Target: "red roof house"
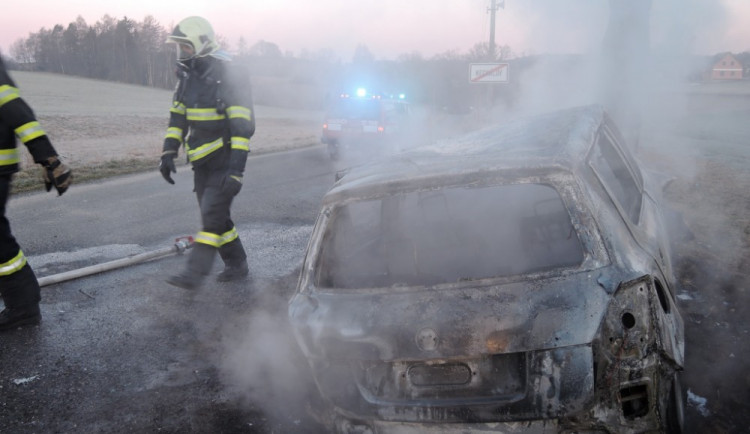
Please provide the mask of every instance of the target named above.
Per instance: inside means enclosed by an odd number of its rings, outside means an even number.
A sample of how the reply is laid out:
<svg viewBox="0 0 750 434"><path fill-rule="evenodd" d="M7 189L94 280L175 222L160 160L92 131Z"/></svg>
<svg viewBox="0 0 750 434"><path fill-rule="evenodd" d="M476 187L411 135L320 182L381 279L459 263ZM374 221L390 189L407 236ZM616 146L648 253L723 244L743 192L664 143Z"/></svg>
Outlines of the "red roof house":
<svg viewBox="0 0 750 434"><path fill-rule="evenodd" d="M743 65L730 53L728 53L713 64L711 71L711 80L738 80L743 78Z"/></svg>

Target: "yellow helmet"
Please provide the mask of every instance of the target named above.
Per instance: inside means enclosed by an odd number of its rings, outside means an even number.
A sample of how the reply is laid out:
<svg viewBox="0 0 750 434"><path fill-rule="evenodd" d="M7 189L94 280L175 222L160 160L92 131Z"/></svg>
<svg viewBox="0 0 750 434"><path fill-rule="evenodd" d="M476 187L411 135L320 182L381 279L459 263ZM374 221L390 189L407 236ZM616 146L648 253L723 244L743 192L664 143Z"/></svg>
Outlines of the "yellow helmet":
<svg viewBox="0 0 750 434"><path fill-rule="evenodd" d="M212 27L206 19L196 16L191 16L180 21L168 37L166 42L178 44L179 48L179 52L178 56L179 60L187 60L196 57L202 57L207 56L219 50L220 46L216 41L215 35Z"/></svg>

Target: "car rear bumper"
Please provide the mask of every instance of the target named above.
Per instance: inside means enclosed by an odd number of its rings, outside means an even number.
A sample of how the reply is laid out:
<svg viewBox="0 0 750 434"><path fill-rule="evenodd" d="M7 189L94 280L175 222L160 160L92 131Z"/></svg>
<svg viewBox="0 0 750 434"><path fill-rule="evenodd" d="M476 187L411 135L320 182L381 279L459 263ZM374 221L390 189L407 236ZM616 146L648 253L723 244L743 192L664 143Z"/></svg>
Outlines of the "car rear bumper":
<svg viewBox="0 0 750 434"><path fill-rule="evenodd" d="M580 412L592 401L594 394L594 371L591 347L584 345L576 347L448 361L387 362L383 361L336 363L313 361L312 366L321 392L333 406L332 410L336 415L377 420L385 422L420 423L512 422L522 420L551 419Z"/></svg>

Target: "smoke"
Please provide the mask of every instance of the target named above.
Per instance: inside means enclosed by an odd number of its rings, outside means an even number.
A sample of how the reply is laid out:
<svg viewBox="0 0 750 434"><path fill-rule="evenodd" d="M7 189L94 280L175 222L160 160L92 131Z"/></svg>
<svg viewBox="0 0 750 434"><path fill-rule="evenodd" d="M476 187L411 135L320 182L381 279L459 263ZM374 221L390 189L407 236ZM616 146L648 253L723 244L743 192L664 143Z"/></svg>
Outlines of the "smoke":
<svg viewBox="0 0 750 434"><path fill-rule="evenodd" d="M304 413L305 406L309 399L311 377L291 332L286 314L285 305L280 303L278 298L268 297L265 302L261 302L266 308L256 309L248 316L238 320L230 327L226 329L222 341L222 358L219 366L223 383L228 394L245 406L257 406L262 408L266 416L276 421L295 423Z"/></svg>
<svg viewBox="0 0 750 434"><path fill-rule="evenodd" d="M508 4L532 27L527 36L531 44L550 46L548 38L558 38L561 47L577 44L579 54L566 54L533 56L511 62L511 84L500 91L512 96L510 104L494 108L490 121L516 115L534 114L573 106L595 103L603 104L625 137L627 145L655 170L689 183L700 170L696 158L712 145L708 140L693 140L697 137L709 137L717 131L706 125L702 131L695 131L696 121L705 121L694 112L696 108L711 110L721 103L697 95L689 80L709 68L709 57L694 54L722 39L728 19L728 12L722 3L710 0L695 0L687 2L678 0L611 0L607 2L567 2L558 5Z"/></svg>
<svg viewBox="0 0 750 434"><path fill-rule="evenodd" d="M238 305L250 307L238 317L225 314L217 356L220 377L226 394L245 408L260 407L267 418L286 426L295 426L296 420L305 414L305 407L310 401L308 393L313 389L309 370L293 336L287 316L287 302L295 289L301 259L298 253L303 252L312 230L312 226L291 227L273 224L258 224L239 232L245 242L253 281L248 287L254 290L247 294L237 294L243 299L237 301ZM214 334L207 339L215 339Z"/></svg>
<svg viewBox="0 0 750 434"><path fill-rule="evenodd" d="M604 104L635 146L643 119L654 116L675 116L685 109L685 84L690 73L702 68L695 56L703 47L712 46L723 37L728 14L723 4L710 0L695 0L687 2L678 0L611 0L607 3L583 1L536 5L523 3L508 5L509 10L517 9L516 15L529 25L526 43L531 46L555 47L551 40L557 41L558 47L578 47L569 51L580 54L532 56L539 59L528 68L518 62L511 74L518 83L521 92L513 111L526 113L552 110L562 107L594 102Z"/></svg>
<svg viewBox="0 0 750 434"><path fill-rule="evenodd" d="M710 0L658 0L653 2L651 9L651 22L652 46L655 53L665 53L676 52L682 54L715 54L706 51L706 47L719 46L723 39L728 21L728 12L722 1Z"/></svg>
<svg viewBox="0 0 750 434"><path fill-rule="evenodd" d="M601 40L601 34L605 31L608 9L607 2L596 0L583 0L559 2L552 2L544 0L516 1L508 1L504 10L500 17L501 22L505 27L500 28L498 34L502 42L507 39L516 52L520 50L523 55L536 55L548 53L587 53L597 50ZM514 41L512 38L515 33L522 35L522 40ZM509 31L505 31L506 26Z"/></svg>
<svg viewBox="0 0 750 434"><path fill-rule="evenodd" d="M596 60L588 56L574 55L550 55L535 59L531 67L520 72L517 79L521 94L513 108L513 112L519 114L531 114L556 110L573 106L589 104L597 102L597 89L590 84L596 82Z"/></svg>

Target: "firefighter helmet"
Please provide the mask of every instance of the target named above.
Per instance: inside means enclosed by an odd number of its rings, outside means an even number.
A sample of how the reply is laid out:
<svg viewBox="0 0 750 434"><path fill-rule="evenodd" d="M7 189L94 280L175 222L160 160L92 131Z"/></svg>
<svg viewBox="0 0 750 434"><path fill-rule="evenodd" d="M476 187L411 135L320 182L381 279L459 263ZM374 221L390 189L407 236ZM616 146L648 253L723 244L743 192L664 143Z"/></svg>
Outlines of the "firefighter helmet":
<svg viewBox="0 0 750 434"><path fill-rule="evenodd" d="M211 55L220 49L212 27L206 19L196 16L191 16L180 21L168 37L166 42L178 44L179 49L178 56L179 60L184 60Z"/></svg>

